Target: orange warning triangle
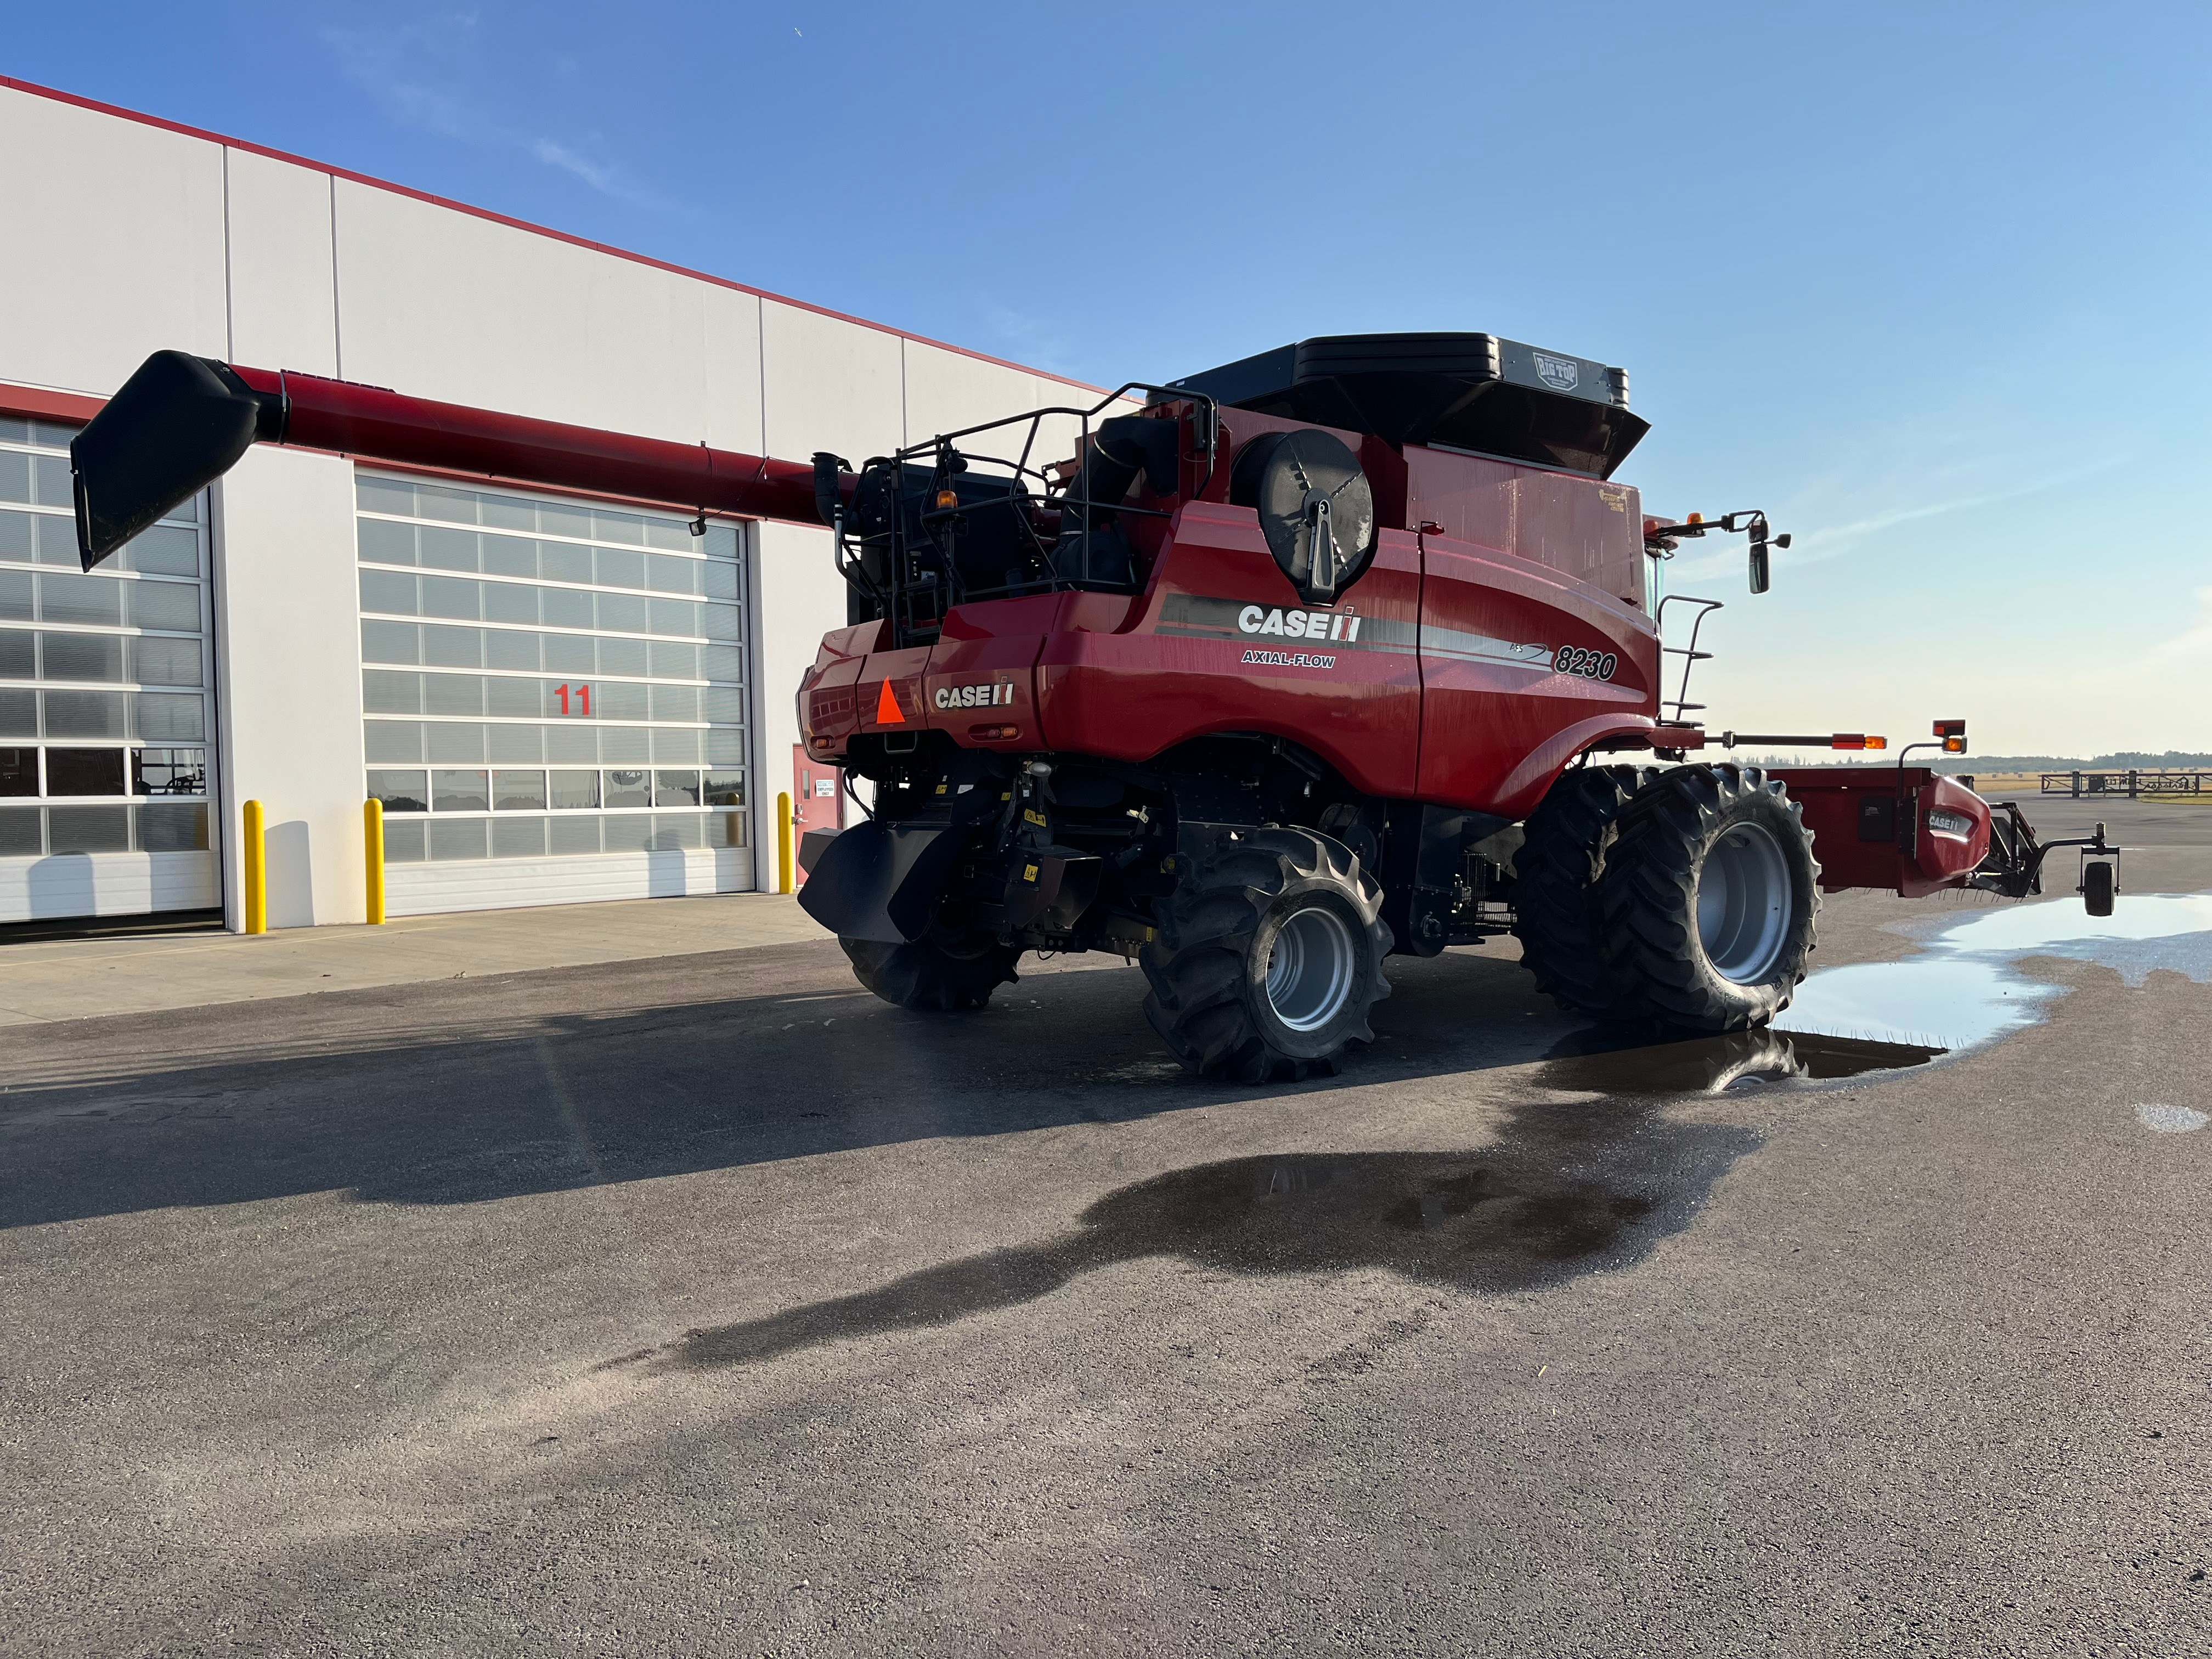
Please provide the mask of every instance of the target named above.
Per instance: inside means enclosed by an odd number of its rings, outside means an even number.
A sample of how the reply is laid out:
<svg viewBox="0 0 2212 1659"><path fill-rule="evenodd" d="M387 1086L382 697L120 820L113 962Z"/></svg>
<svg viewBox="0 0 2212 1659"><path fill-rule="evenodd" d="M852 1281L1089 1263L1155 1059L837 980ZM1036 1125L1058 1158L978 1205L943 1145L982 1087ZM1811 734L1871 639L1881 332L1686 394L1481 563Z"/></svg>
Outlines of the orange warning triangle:
<svg viewBox="0 0 2212 1659"><path fill-rule="evenodd" d="M887 680L882 684L875 720L877 724L884 726L907 723L906 720L893 690L891 683Z"/></svg>

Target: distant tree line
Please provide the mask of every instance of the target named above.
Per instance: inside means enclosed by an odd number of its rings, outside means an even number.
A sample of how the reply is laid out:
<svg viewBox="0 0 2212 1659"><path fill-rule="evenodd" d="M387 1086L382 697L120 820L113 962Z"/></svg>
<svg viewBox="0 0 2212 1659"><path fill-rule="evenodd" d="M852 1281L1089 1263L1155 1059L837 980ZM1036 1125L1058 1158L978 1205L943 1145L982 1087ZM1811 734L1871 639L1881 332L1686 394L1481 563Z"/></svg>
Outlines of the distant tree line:
<svg viewBox="0 0 2212 1659"><path fill-rule="evenodd" d="M2157 755L2139 750L2102 754L2089 759L2052 756L1989 756L1946 757L1929 750L1910 756L1911 764L1929 766L1943 772L1961 774L2063 771L2105 772L2157 769L2212 769L2212 752L2169 750ZM1809 750L1792 754L1777 753L1721 755L1764 767L1880 763L1894 760L1899 745L1893 738L1891 750L1867 753Z"/></svg>
<svg viewBox="0 0 2212 1659"><path fill-rule="evenodd" d="M2212 752L2170 750L2157 754L2136 750L2102 754L2089 759L2048 756L1940 757L1930 763L1947 772L2124 771L2130 769L2212 769ZM1923 758L1916 754L1911 759L1917 763Z"/></svg>

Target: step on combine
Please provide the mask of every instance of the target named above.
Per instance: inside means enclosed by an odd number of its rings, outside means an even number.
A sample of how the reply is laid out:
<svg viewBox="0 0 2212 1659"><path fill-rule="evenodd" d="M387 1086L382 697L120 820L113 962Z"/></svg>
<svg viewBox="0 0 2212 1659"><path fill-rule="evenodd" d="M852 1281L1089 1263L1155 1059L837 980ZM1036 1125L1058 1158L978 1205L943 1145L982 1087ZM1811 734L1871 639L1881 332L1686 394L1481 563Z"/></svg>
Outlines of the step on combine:
<svg viewBox="0 0 2212 1659"><path fill-rule="evenodd" d="M1772 1020L1807 972L1822 892L1875 887L1911 897L1963 886L2025 896L2056 846L2082 848L2081 890L2093 911L2110 911L2118 851L2104 840L2041 843L2019 811L1907 758L1923 746L1964 753L1965 723L1948 720L1889 762L1764 769L1724 757L1732 748L1885 749L1875 735L1713 732L1686 698L1708 600L1661 594L1665 562L1685 539L1745 535L1753 592L1765 591L1775 536L1762 512L1665 520L1613 476L1645 431L1619 368L1480 333L1316 337L1162 386L1126 385L1091 406L1034 409L854 465L826 453L805 465L562 426L313 377L156 353L74 445L80 547L88 568L261 442L300 444L380 462L829 526L849 607L797 692L807 756L871 787L864 822L804 837L802 905L839 939L863 986L902 1008L979 1009L1030 952L1113 951L1142 964L1148 1020L1173 1054L1204 1077L1249 1083L1333 1071L1389 992L1389 962L1512 933L1540 989L1577 1013L1680 1036L1747 1030ZM1680 604L1686 643L1662 646L1661 620Z"/></svg>

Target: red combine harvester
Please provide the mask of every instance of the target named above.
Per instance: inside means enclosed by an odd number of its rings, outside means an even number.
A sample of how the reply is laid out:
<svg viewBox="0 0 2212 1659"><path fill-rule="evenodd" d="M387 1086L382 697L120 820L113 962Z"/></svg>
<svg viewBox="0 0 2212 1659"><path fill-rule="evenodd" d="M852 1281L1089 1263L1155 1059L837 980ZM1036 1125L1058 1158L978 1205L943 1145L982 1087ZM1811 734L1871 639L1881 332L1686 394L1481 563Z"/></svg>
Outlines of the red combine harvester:
<svg viewBox="0 0 2212 1659"><path fill-rule="evenodd" d="M1206 1076L1247 1082L1330 1070L1389 990L1384 961L1514 932L1540 989L1577 1012L1683 1035L1741 1030L1771 1020L1807 972L1820 891L1864 886L1910 896L1964 885L2025 896L2054 846L2081 846L2090 908L2109 912L2115 867L2103 838L2041 844L2021 816L1926 768L1897 763L1771 769L1687 757L1717 747L1885 749L1876 736L1708 733L1686 696L1698 643L1662 647L1661 613L1679 602L1700 623L1717 601L1654 597L1662 562L1684 538L1747 534L1753 592L1766 590L1771 532L1763 513L1662 520L1611 477L1644 432L1619 369L1479 333L1314 338L1162 386L1128 385L1088 409L1037 409L863 463L818 453L809 466L434 404L372 387L158 353L72 446L80 538L87 568L264 441L710 510L829 524L849 593L848 625L827 636L798 696L807 754L873 784L873 811L856 827L805 836L804 908L838 936L864 986L902 1007L980 1007L1027 951L1114 951L1143 963L1150 1022L1183 1062ZM1667 654L1684 659L1675 697L1661 696ZM1941 721L1936 741L1964 753L1964 722ZM1073 429L1073 455L1042 453Z"/></svg>

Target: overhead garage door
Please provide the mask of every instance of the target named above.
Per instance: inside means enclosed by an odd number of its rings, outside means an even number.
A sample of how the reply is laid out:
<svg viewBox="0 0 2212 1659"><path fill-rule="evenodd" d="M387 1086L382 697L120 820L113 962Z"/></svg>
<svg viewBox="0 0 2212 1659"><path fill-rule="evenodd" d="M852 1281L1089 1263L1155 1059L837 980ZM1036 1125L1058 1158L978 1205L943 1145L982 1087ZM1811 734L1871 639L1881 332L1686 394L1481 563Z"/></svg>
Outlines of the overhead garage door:
<svg viewBox="0 0 2212 1659"><path fill-rule="evenodd" d="M75 539L66 447L74 428L0 416L0 922L71 916L127 915L212 908L220 902L216 860L210 847L212 727L204 495L136 539L94 574L82 573Z"/></svg>
<svg viewBox="0 0 2212 1659"><path fill-rule="evenodd" d="M749 889L753 883L744 809L749 781L742 531L715 521L696 538L681 518L570 499L465 489L365 471L356 477L368 793L385 805L388 908L394 914Z"/></svg>

